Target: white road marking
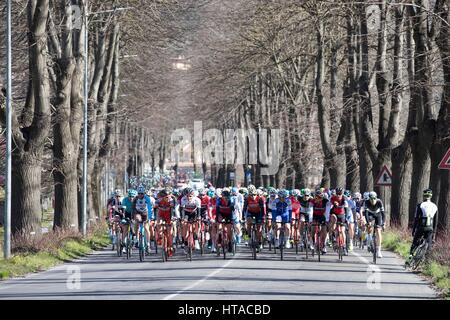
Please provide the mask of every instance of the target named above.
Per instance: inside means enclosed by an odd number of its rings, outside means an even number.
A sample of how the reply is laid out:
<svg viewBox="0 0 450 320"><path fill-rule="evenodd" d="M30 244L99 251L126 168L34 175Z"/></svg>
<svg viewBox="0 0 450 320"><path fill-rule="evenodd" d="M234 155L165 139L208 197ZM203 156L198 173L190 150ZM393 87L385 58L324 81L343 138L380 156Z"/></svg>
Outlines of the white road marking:
<svg viewBox="0 0 450 320"><path fill-rule="evenodd" d="M161 300L169 300L179 295L183 292L191 289L202 283L208 279L209 278L215 275L224 269L231 264L234 260L234 258L233 258L229 261L219 269L215 270L215 271L209 274L205 277L191 285L183 289L178 291L175 293L165 297Z"/></svg>

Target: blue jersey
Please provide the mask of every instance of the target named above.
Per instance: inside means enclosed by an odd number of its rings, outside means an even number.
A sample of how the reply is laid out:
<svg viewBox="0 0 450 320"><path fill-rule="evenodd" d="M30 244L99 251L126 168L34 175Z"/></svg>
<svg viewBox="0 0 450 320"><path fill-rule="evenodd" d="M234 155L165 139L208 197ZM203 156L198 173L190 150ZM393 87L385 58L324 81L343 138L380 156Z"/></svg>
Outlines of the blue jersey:
<svg viewBox="0 0 450 320"><path fill-rule="evenodd" d="M125 213L126 212L130 214L132 213L132 201L130 201L128 197L127 197L122 200L122 205L126 207L125 209Z"/></svg>
<svg viewBox="0 0 450 320"><path fill-rule="evenodd" d="M272 208L272 217L273 221L276 221L276 216L281 216L284 222L290 221L292 216L292 207L290 199L286 199L282 202L278 197L274 202Z"/></svg>

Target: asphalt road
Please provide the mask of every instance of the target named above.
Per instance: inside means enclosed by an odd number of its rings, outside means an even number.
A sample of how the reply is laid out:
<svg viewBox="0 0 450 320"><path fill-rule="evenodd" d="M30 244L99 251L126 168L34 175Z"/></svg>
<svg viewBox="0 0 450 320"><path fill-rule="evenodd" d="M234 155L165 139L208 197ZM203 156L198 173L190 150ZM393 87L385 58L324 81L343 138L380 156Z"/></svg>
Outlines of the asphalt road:
<svg viewBox="0 0 450 320"><path fill-rule="evenodd" d="M371 256L367 251L356 250L339 263L336 253L328 253L319 263L316 258L306 259L303 253L295 254L292 249L286 255L285 260L281 261L280 256L266 250L253 261L248 247L240 246L235 257L230 256L225 260L210 254L202 256L196 254L192 262L186 261L186 256L179 251L169 262L163 263L159 254L148 256L143 263L139 262L137 251L129 261L124 257L117 257L110 247L73 262L58 266L44 272L29 275L23 278L7 280L0 283L0 299L147 299L178 299L199 300L234 299L232 300L299 299L437 299L437 293L429 286L428 282L416 275L403 269L403 262L392 253L383 251L384 256L375 267L369 263Z"/></svg>

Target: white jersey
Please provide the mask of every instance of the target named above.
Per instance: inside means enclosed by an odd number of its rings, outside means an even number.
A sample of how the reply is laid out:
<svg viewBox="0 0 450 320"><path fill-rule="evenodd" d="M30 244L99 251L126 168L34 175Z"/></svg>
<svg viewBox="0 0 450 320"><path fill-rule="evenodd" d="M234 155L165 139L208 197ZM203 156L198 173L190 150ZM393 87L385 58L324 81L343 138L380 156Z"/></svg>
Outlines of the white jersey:
<svg viewBox="0 0 450 320"><path fill-rule="evenodd" d="M197 197L193 197L189 202L189 200L185 195L181 200L181 210L185 213L191 214L192 213L200 208L201 208L201 202L199 198Z"/></svg>
<svg viewBox="0 0 450 320"><path fill-rule="evenodd" d="M420 209L422 212L422 226L427 227L432 227L433 223L433 219L435 219L435 216L438 210L437 206L432 202L430 201L425 201L420 204Z"/></svg>

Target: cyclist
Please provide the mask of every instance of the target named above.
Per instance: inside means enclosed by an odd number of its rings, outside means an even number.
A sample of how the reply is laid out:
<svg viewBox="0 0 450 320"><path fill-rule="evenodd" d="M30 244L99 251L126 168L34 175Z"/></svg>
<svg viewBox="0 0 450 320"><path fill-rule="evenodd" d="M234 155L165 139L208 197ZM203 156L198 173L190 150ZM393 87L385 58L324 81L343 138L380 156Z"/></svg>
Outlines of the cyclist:
<svg viewBox="0 0 450 320"><path fill-rule="evenodd" d="M302 233L304 228L311 222L312 222L313 216L313 211L311 207L310 209L311 193L310 189L306 188L307 189L302 189L300 192L300 197L299 201L300 205L300 224L299 231L301 235ZM312 241L309 241L310 245L310 250L314 250L313 246ZM311 236L307 233L307 237Z"/></svg>
<svg viewBox="0 0 450 320"><path fill-rule="evenodd" d="M383 204L381 200L377 198L377 194L373 191L368 194L369 200L364 200L364 211L366 223L368 224L368 234L367 239L369 244L369 250L373 249L371 245L372 231L372 226L369 224L373 221L375 221L375 226L377 234L377 257L382 259L381 248L382 238L381 233L381 229L384 228L385 215L384 208Z"/></svg>
<svg viewBox="0 0 450 320"><path fill-rule="evenodd" d="M112 197L109 202L109 209L108 211L110 212L109 216L110 222L109 228L110 226L110 234L113 241L113 245L116 245L115 240L116 242L115 235L115 228L113 227L115 224L119 224L119 225L122 230L121 220L124 219L124 216L122 204L122 193L120 189L116 189Z"/></svg>
<svg viewBox="0 0 450 320"><path fill-rule="evenodd" d="M192 188L188 187L184 191L185 196L182 198L180 207L181 211L182 225L182 233L184 245L187 246L188 244L187 240L189 223L191 223L197 220L201 217L201 203L199 198L195 196L195 192ZM192 228L193 235L195 243L195 249L199 250L200 248L197 235L198 235L198 223L193 223Z"/></svg>
<svg viewBox="0 0 450 320"><path fill-rule="evenodd" d="M272 218L276 224L276 228L275 247L280 247L280 239L281 222L285 223L285 239L283 239L286 243L289 242L289 224L292 214L292 207L287 190L281 189L278 193L278 198L274 201L272 211Z"/></svg>
<svg viewBox="0 0 450 320"><path fill-rule="evenodd" d="M216 208L217 222L221 222L224 221L225 225L225 232L227 233L227 237L229 241L228 246L228 252L232 252L232 241L231 243L232 233L231 226L235 209L235 199L231 195L229 188L225 188L218 194L222 194L217 198Z"/></svg>
<svg viewBox="0 0 450 320"><path fill-rule="evenodd" d="M132 189L128 189L128 197L124 198L122 202L122 204L125 210L125 221L123 221L122 226L123 224L122 231L122 241L124 240L127 235L129 231L129 226L132 219L133 211L133 203L134 197L138 196L137 195L137 191ZM134 233L133 236L134 238ZM125 252L125 247L124 250Z"/></svg>
<svg viewBox="0 0 450 320"><path fill-rule="evenodd" d="M296 238L300 240L300 231L299 227L300 215L300 207L301 207L300 203L300 199L301 191L297 189L293 189L291 193L290 199L292 206L292 224L293 230L296 230Z"/></svg>
<svg viewBox="0 0 450 320"><path fill-rule="evenodd" d="M244 198L242 194L238 192L238 188L237 187L233 187L232 189L231 187L231 195L235 198L236 208L235 213L236 211L236 215L234 223L236 234L236 243L239 244L241 243L242 232L241 227L241 221L243 220L243 216Z"/></svg>
<svg viewBox="0 0 450 320"><path fill-rule="evenodd" d="M423 197L424 201L418 204L416 208L412 234L413 238L413 242L410 250L410 254L407 261L411 261L414 250L419 246L421 238L425 238L428 243L428 250L431 250L432 244L436 237L436 233L437 217L438 209L436 205L431 201L432 195L432 189L427 189L423 191Z"/></svg>
<svg viewBox="0 0 450 320"><path fill-rule="evenodd" d="M326 247L325 242L327 234L327 225L329 221L330 211L330 203L328 199L326 199L325 194L321 189L317 189L315 193L314 199L310 201L310 207L313 212L313 217L312 221L316 224L311 230L311 236L313 237L316 231L316 227L317 229L320 224L320 246L322 249L322 254L326 254Z"/></svg>
<svg viewBox="0 0 450 320"><path fill-rule="evenodd" d="M274 205L275 201L277 198L277 191L275 188L271 187L268 191L269 195L268 199L266 201L267 215L266 213L267 225L267 238L269 242L272 241L272 210L274 210Z"/></svg>
<svg viewBox="0 0 450 320"><path fill-rule="evenodd" d="M330 215L331 213L330 220L331 239L335 238L336 240L337 236L335 233L337 231L341 232L342 232L343 236L343 241L345 245L346 241L345 228L346 217L348 209L348 203L345 199L343 195L344 190L339 187L332 191L332 195L330 201L331 208ZM344 224L339 226L338 230L336 228L338 222ZM344 250L344 251L346 255L346 250Z"/></svg>
<svg viewBox="0 0 450 320"><path fill-rule="evenodd" d="M133 216L134 214L133 220L137 222L142 221L144 225L145 232L147 241L147 254L150 247L150 241L152 234L152 230L149 223L151 219L152 221L153 215L153 209L150 197L145 194L145 189L143 186L139 186L137 190L138 195L133 200L132 206L133 210ZM135 235L138 235L138 230L139 224L135 222L134 231ZM136 247L138 247L138 243L136 238Z"/></svg>
<svg viewBox="0 0 450 320"><path fill-rule="evenodd" d="M169 258L173 255L174 248L173 247L173 237L174 235L172 225L172 220L176 217L175 213L176 201L167 190L163 189L159 194L154 207L156 214L157 226L158 238L162 240L162 230L161 225L163 221L169 229L169 236L167 245L169 249Z"/></svg>
<svg viewBox="0 0 450 320"><path fill-rule="evenodd" d="M198 193L199 193L198 198L200 199L201 207L201 217L203 221L205 228L205 239L207 234L211 235L210 229L211 228L210 223L210 222L211 200L207 193L208 190L203 188L199 188ZM210 236L208 241L211 240Z"/></svg>
<svg viewBox="0 0 450 320"><path fill-rule="evenodd" d="M348 204L347 212L346 215L346 219L348 227L349 242L349 246L348 250L353 252L353 242L355 231L355 224L354 226L356 211L356 204L353 200L351 196L351 191L349 190L345 190L344 193L344 197Z"/></svg>
<svg viewBox="0 0 450 320"><path fill-rule="evenodd" d="M256 235L258 243L257 248L258 253L262 248L262 224L264 219L265 205L265 201L263 197L257 195L257 191L254 185L250 185L248 188L249 194L245 200L243 210L247 223L247 232L250 236L251 232L253 218L255 218L256 226Z"/></svg>

